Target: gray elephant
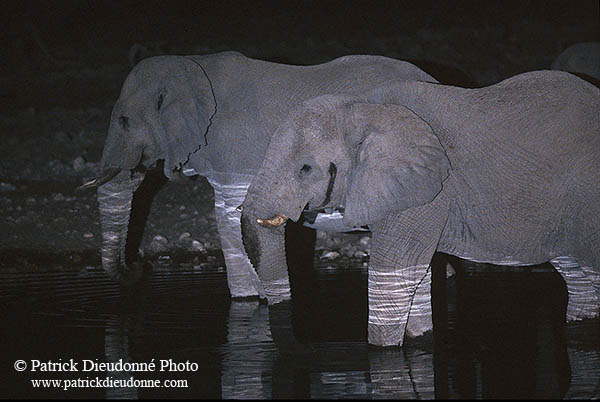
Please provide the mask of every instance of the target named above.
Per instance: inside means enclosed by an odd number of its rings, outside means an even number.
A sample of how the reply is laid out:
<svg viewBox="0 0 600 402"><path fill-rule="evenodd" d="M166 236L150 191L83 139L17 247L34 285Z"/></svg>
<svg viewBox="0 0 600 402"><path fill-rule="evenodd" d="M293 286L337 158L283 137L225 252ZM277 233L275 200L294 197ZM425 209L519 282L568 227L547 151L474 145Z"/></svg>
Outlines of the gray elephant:
<svg viewBox="0 0 600 402"><path fill-rule="evenodd" d="M568 282L570 318L594 317L599 314L600 284L600 89L573 75L557 71L540 71L521 74L486 88L468 89L416 81L392 83L358 95L318 96L295 109L275 133L258 174L252 182L242 208L242 234L247 253L256 268L266 296L274 309L289 303L288 281L284 258L282 222L298 220L304 210L343 209L344 226L368 225L373 234L368 274L369 321L368 340L375 345L401 345L412 315L421 315L429 294L418 289L429 285L431 259L436 250L472 261L504 265L531 265L551 261Z"/></svg>
<svg viewBox="0 0 600 402"><path fill-rule="evenodd" d="M581 75L581 77L589 80L596 84L600 83L600 42L583 42L571 45L558 55L552 64L550 69L570 72Z"/></svg>
<svg viewBox="0 0 600 402"><path fill-rule="evenodd" d="M136 270L125 263L125 247L133 193L143 180L144 171L160 160L164 160L164 174L170 179L176 174L206 176L214 190L217 224L226 265L230 292L233 297L247 297L261 294L260 283L243 249L240 226L240 214L236 209L243 201L250 182L258 170L272 134L291 109L309 98L328 93L358 93L392 80L415 79L436 82L432 77L410 63L379 56L345 56L323 64L311 66L295 66L250 59L237 52L226 52L204 56L159 56L143 60L130 73L124 83L119 98L114 106L97 178L83 187L97 187L103 240L101 253L103 268L114 278L130 282Z"/></svg>

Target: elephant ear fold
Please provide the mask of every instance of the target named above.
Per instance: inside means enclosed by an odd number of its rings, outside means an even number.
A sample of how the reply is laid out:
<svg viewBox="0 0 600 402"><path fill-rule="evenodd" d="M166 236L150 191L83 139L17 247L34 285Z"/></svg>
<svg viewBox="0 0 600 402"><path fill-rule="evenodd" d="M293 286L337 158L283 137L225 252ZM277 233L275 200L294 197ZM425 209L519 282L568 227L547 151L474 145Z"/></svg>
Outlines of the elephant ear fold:
<svg viewBox="0 0 600 402"><path fill-rule="evenodd" d="M202 158L194 158L195 152L209 143L208 132L212 116L216 109L216 103L205 78L203 80L197 77L190 78L186 75L173 77L167 84L168 89L156 95L157 100L156 107L160 117L160 121L163 129L157 140L164 151L164 172L167 177L171 178L175 170L180 169L193 168L203 170L206 166L199 166L207 162Z"/></svg>
<svg viewBox="0 0 600 402"><path fill-rule="evenodd" d="M159 110L161 123L163 130L159 141L163 142L162 147L165 151L164 157L165 161L164 170L165 176L171 178L175 170L190 168L192 164L190 160L196 151L202 147L206 146L206 138L210 117L207 112L211 110L211 105L199 96L193 96L186 91L182 91L179 93L175 93L171 99L165 98L164 103ZM199 168L198 161L194 161L193 168Z"/></svg>
<svg viewBox="0 0 600 402"><path fill-rule="evenodd" d="M349 226L366 225L380 221L390 212L399 211L426 204L433 200L442 188L442 183L449 175L450 163L438 138L427 123L406 107L397 105L356 103L348 106L346 111L349 115L346 139L354 154L354 158L345 198L344 225Z"/></svg>

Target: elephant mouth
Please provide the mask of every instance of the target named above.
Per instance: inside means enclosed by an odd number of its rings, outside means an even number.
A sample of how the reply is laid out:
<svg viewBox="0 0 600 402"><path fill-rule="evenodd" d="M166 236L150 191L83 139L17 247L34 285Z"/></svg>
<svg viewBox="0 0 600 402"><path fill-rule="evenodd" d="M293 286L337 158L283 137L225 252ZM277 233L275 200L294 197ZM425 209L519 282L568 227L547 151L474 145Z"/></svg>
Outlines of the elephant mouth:
<svg viewBox="0 0 600 402"><path fill-rule="evenodd" d="M283 214L279 214L272 217L273 218L263 219L257 219L257 223L263 227L270 228L276 228L286 223L289 218Z"/></svg>

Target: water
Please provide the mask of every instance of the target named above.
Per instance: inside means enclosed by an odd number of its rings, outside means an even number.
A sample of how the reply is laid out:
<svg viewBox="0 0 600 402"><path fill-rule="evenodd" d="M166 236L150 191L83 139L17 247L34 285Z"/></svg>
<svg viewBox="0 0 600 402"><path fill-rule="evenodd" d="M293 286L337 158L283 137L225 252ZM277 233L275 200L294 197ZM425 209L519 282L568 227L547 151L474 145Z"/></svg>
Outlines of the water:
<svg viewBox="0 0 600 402"><path fill-rule="evenodd" d="M369 398L541 398L589 398L600 393L600 351L597 319L563 326L566 291L560 276L547 270L535 273L507 269L503 272L466 268L445 282L438 274L433 281L435 333L411 340L402 348L379 348L366 345L366 273L361 261L345 259L317 266L317 288L310 291L306 310L300 301L294 317L296 333L308 346L296 353L278 349L271 336L268 308L255 301L231 302L228 296L225 273L214 268L223 264L219 255L213 265L196 266L175 260L157 264L143 285L127 293L105 278L94 255L65 256L12 252L0 254L0 299L3 325L0 348L2 355L1 398L121 398ZM187 386L175 388L123 387L61 389L33 387L31 380L40 379L95 379L184 380ZM118 368L82 372L84 361L147 363L154 359L156 370L131 372ZM78 362L78 372L31 372L31 360L63 362ZM13 364L22 359L30 366L23 373L15 370ZM160 372L160 361L172 365ZM186 368L185 362L198 364Z"/></svg>

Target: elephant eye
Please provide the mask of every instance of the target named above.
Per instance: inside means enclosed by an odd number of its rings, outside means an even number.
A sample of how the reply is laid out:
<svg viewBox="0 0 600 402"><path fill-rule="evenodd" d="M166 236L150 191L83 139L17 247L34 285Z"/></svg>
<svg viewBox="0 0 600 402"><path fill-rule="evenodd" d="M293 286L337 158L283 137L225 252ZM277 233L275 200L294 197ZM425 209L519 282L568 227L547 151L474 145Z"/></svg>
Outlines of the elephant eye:
<svg viewBox="0 0 600 402"><path fill-rule="evenodd" d="M119 122L121 126L124 130L128 130L129 128L129 118L125 116L120 116L119 118Z"/></svg>
<svg viewBox="0 0 600 402"><path fill-rule="evenodd" d="M164 99L164 93L161 93L159 96L156 107L157 111L159 111L163 103Z"/></svg>
<svg viewBox="0 0 600 402"><path fill-rule="evenodd" d="M312 168L310 165L304 164L300 170L299 175L301 178L307 175L312 169Z"/></svg>

